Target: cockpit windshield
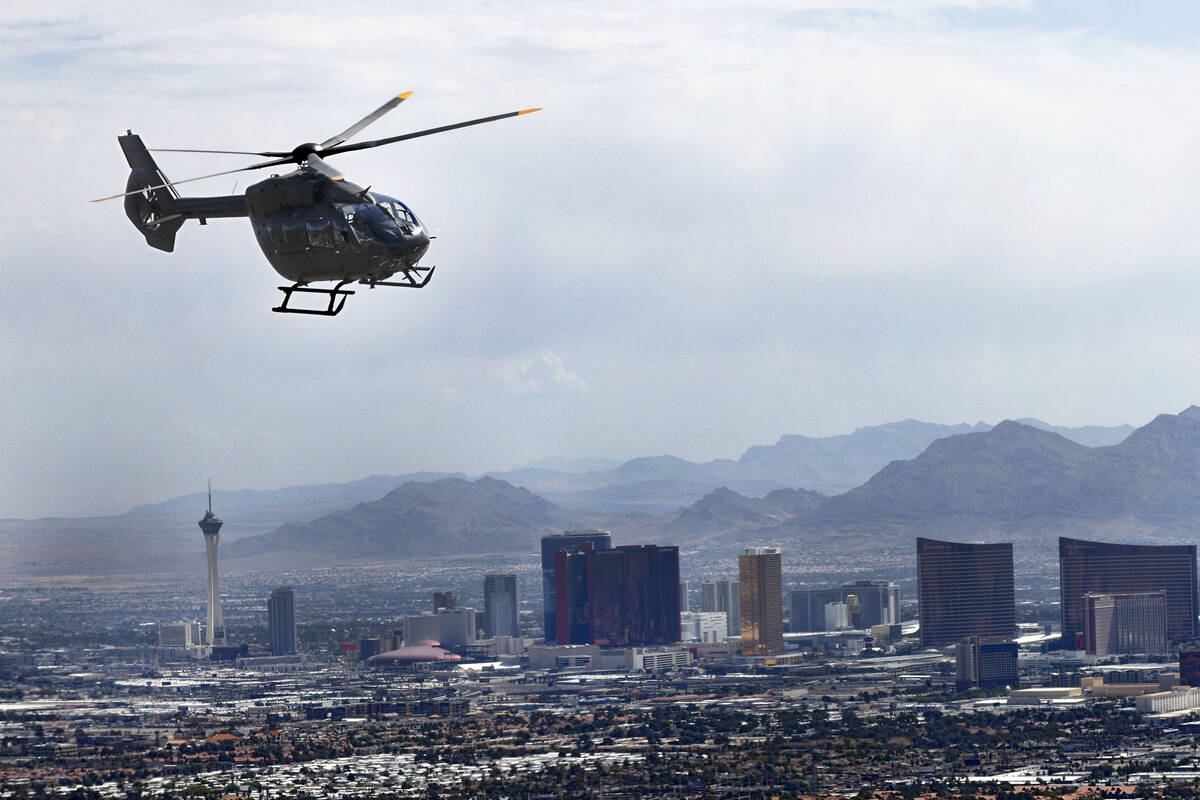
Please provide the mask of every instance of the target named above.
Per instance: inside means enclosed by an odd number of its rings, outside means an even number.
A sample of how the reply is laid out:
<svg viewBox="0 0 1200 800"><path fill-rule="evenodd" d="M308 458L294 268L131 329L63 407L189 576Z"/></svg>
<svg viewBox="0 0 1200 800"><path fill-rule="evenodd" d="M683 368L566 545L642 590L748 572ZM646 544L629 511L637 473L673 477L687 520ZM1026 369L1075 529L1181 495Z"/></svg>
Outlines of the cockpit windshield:
<svg viewBox="0 0 1200 800"><path fill-rule="evenodd" d="M368 237L384 243L398 243L415 236L424 236L424 226L420 219L403 203L393 198L373 193L369 198L372 202L343 207L343 213L351 225L368 225L372 234Z"/></svg>
<svg viewBox="0 0 1200 800"><path fill-rule="evenodd" d="M409 226L418 227L422 226L420 222L409 208L400 201L382 196L377 196L377 205L382 209L398 223L408 224Z"/></svg>

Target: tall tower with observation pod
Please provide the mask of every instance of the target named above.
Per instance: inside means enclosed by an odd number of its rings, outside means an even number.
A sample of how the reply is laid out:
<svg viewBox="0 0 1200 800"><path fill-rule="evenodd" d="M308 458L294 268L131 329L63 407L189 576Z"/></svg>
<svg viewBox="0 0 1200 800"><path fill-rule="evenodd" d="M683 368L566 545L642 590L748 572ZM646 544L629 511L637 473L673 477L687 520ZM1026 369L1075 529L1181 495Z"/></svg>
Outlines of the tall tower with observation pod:
<svg viewBox="0 0 1200 800"><path fill-rule="evenodd" d="M211 480L208 491L208 509L199 524L204 536L207 560L207 586L208 592L206 642L207 646L226 644L225 632L220 602L218 568L217 564L218 554L219 532L224 522L213 513L211 499Z"/></svg>

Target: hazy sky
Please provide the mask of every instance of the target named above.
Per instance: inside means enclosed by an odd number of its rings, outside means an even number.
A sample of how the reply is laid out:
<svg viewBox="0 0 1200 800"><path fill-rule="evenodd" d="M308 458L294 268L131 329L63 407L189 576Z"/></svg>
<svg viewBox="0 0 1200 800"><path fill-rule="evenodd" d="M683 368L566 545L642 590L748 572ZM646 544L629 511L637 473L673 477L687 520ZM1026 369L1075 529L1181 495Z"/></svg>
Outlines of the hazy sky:
<svg viewBox="0 0 1200 800"><path fill-rule="evenodd" d="M1137 424L1200 399L1200 147L1200 13L1194 3L676 2L349 3L310 13L294 2L182 4L7 1L0 8L0 113L7 189L0 198L4 305L0 318L0 517L108 513L198 489L210 475L221 488L262 488L425 469L482 471L553 455L625 457L666 453L699 460L733 456L785 433L826 435L910 417L945 423L1036 416L1056 424ZM246 219L185 225L172 255L147 248L117 204L85 201L123 189L128 170L114 137L131 127L151 146L278 150L332 135L398 91L416 94L369 131L373 138L540 104L542 113L335 159L351 180L406 199L438 234L425 261L441 267L427 290L360 291L335 319L272 314L281 281L259 252ZM158 163L175 179L242 165L237 157L164 154ZM181 187L186 195L230 192L233 177Z"/></svg>

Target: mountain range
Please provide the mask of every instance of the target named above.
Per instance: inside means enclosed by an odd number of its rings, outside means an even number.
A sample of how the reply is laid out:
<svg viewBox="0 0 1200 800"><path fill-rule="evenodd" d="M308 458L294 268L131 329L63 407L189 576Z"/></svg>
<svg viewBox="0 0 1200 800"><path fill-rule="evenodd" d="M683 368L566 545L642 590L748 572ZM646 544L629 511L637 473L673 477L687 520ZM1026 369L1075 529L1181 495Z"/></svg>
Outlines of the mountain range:
<svg viewBox="0 0 1200 800"><path fill-rule="evenodd" d="M747 495L763 495L775 489L800 487L830 495L839 494L860 485L892 461L914 458L936 440L958 434L991 430L987 423L944 425L907 420L876 426L862 427L849 434L826 437L783 435L775 444L751 446L738 460L722 459L699 463L668 455L635 458L622 463L599 459L546 458L523 467L486 473L491 477L522 487L564 507L604 511L631 511L654 514L672 513L721 487ZM421 472L395 476L377 475L349 482L286 487L272 490L214 490L214 507L253 516L261 526L314 518L375 499L410 481L427 482L447 477L468 478L464 473ZM1020 423L1050 431L1089 447L1121 442L1135 429L1131 426L1064 428L1025 418ZM128 514L143 515L193 513L207 502L204 492L200 492L133 508Z"/></svg>
<svg viewBox="0 0 1200 800"><path fill-rule="evenodd" d="M915 459L890 463L861 486L826 501L809 519L843 521L854 519L919 519L930 516L973 516L1008 522L1020 522L1041 517L1066 517L1104 519L1128 517L1163 521L1200 516L1200 408L1193 406L1177 415L1162 414L1115 445L1089 448L1056 434L1013 421L1002 422L990 431L954 436L936 441Z"/></svg>
<svg viewBox="0 0 1200 800"><path fill-rule="evenodd" d="M1021 531L1090 530L1147 537L1178 536L1200 517L1200 410L1191 408L1178 415L1162 415L1141 428L1056 428L1034 420L944 426L912 420L865 428L837 437L782 436L774 445L751 447L738 459L697 463L669 456L638 458L608 469L612 462L557 459L472 480L458 474L434 473L372 477L353 482L262 491L214 492L214 507L226 520L222 556L232 567L299 566L497 552L532 552L542 533L570 527L608 527L620 541L665 541L709 547L733 547L742 542L814 543L902 541L917 533L987 538ZM135 508L123 517L93 520L0 521L0 552L11 573L66 574L195 566L184 555L200 549L194 521L207 500L201 494Z"/></svg>
<svg viewBox="0 0 1200 800"><path fill-rule="evenodd" d="M526 490L493 478L484 477L472 482L459 478L443 478L430 482L407 482L381 498L304 523L289 523L270 533L241 540L227 549L230 558L287 552L293 556L300 553L316 561L341 560L389 560L402 558L524 551L533 549L541 536L574 526L574 515Z"/></svg>
<svg viewBox="0 0 1200 800"><path fill-rule="evenodd" d="M1105 535L1123 531L1146 537L1176 537L1200 520L1200 408L1192 407L1177 415L1163 414L1116 444L1089 448L1052 431L1009 420L988 429L962 432L932 441L916 458L892 461L860 486L832 497L806 489L778 489L754 498L721 486L672 514L654 517L613 513L602 523L618 536L635 528L647 539L722 548L748 540L771 541L787 547L843 541L848 531L870 532L868 544L903 543L918 533L949 532L958 537L1053 536L1054 530L1076 534L1082 529ZM402 486L378 501L241 541L230 552L239 556L308 551L321 554L321 559L383 559L415 556L532 551L543 532L598 522L598 516L567 509L500 479L486 477L472 482L453 478ZM675 460L644 459L620 467L652 481L679 467Z"/></svg>

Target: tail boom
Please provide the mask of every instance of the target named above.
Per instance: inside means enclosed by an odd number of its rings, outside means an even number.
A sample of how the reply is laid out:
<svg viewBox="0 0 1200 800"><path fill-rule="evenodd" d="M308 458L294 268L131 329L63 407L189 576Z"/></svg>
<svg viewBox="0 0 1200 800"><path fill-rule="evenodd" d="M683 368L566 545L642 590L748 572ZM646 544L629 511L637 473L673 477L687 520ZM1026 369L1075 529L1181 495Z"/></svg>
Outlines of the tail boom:
<svg viewBox="0 0 1200 800"><path fill-rule="evenodd" d="M124 200L125 212L132 223L144 236L148 245L166 252L173 252L176 233L186 219L199 219L202 225L207 218L248 216L244 195L185 198L180 197L156 163L137 134L128 133L117 138L131 169L126 189L130 193Z"/></svg>

